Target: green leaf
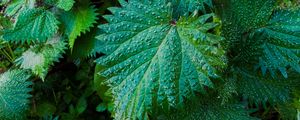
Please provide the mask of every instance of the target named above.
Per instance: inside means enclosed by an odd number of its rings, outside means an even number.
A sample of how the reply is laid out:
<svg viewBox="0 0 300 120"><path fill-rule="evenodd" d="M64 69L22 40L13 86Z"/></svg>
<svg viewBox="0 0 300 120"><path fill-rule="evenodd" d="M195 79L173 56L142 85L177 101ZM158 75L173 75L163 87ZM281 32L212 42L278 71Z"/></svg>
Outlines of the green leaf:
<svg viewBox="0 0 300 120"><path fill-rule="evenodd" d="M47 74L50 67L50 66L54 64L54 62L58 62L64 52L64 51L66 48L66 44L61 37L57 36L55 36L47 41L45 44L37 45L33 46L22 54L22 56L16 60L16 64L19 65L20 65L21 68L25 69L29 69L36 75L37 75L44 80Z"/></svg>
<svg viewBox="0 0 300 120"><path fill-rule="evenodd" d="M38 104L36 109L37 109L36 111L38 116L40 117L49 116L53 115L56 111L57 107L56 109L56 106L51 103L47 102L43 102L43 103Z"/></svg>
<svg viewBox="0 0 300 120"><path fill-rule="evenodd" d="M87 102L85 98L83 97L81 97L78 102L76 106L76 110L78 114L80 114L84 112L86 110L87 106Z"/></svg>
<svg viewBox="0 0 300 120"><path fill-rule="evenodd" d="M96 111L99 112L103 112L107 109L107 105L106 105L103 103L99 104L96 108Z"/></svg>
<svg viewBox="0 0 300 120"><path fill-rule="evenodd" d="M35 0L10 0L10 2L7 1L5 4L9 3L6 8L5 10L5 14L9 16L14 16L14 15L16 16L21 12L27 9L28 9L34 8L35 2Z"/></svg>
<svg viewBox="0 0 300 120"><path fill-rule="evenodd" d="M16 21L16 24L14 28L9 30L6 30L3 36L4 39L8 41L15 42L20 42L24 43L25 41L29 42L36 41L44 41L51 37L57 32L58 28L57 23L58 25L58 22L55 17L54 14L46 10L40 9L27 9L23 11L22 11L18 17Z"/></svg>
<svg viewBox="0 0 300 120"><path fill-rule="evenodd" d="M91 6L87 3L89 2L85 3L78 2L71 11L67 11L63 12L60 16L61 21L63 24L64 29L65 27L65 32L69 39L69 44L71 48L73 48L76 38L87 31L89 31L92 26L93 28L93 24L96 23L97 17L96 8L95 10L94 6Z"/></svg>
<svg viewBox="0 0 300 120"><path fill-rule="evenodd" d="M45 2L49 4L54 5L59 8L64 10L67 11L71 10L75 2L74 0L46 0Z"/></svg>
<svg viewBox="0 0 300 120"><path fill-rule="evenodd" d="M192 16L188 18L182 17L178 20L173 20L172 15L173 11L170 11L170 6L165 0L159 0L151 2L147 1L129 0L128 2L120 1L122 8L109 8L113 15L104 16L109 23L99 26L104 33L97 37L103 44L101 51L107 55L97 60L98 64L104 66L106 69L100 72L100 75L106 78L106 82L111 88L115 106L114 113L115 119L138 119L147 118L147 114L151 114L153 106L161 106L165 109L182 105L185 98L189 98L195 96L195 92L204 92L204 86L213 87L213 82L209 79L218 77L218 69L226 65L223 61L224 51L217 46L222 38L206 32L217 25L211 22L206 22L214 15L210 14L199 16Z"/></svg>
<svg viewBox="0 0 300 120"><path fill-rule="evenodd" d="M213 7L212 0L180 0L179 3L177 10L181 12L181 15L188 15L190 11L191 12L196 12L201 11L205 13L206 12L205 7L206 6L213 8L211 7Z"/></svg>
<svg viewBox="0 0 300 120"><path fill-rule="evenodd" d="M242 68L240 69L236 69L237 75L238 76L237 81L237 92L246 98L248 98L250 102L255 104L257 105L261 104L266 105L267 102L273 105L281 104L291 100L291 95L292 91L299 87L300 87L298 81L299 77L300 76L294 73L295 74L294 78L292 77L288 79L280 78L275 79L269 76L264 76L257 74L254 72L246 70Z"/></svg>
<svg viewBox="0 0 300 120"><path fill-rule="evenodd" d="M31 85L31 82L27 81L29 79L30 75L26 74L24 71L18 70L10 70L0 75L0 119L10 120L23 119L25 118L24 114L27 109L29 108L28 103L29 105L29 100L28 98L32 96L28 94L32 89L28 87Z"/></svg>
<svg viewBox="0 0 300 120"><path fill-rule="evenodd" d="M250 111L245 108L246 107L241 104L234 104L230 103L223 105L221 105L221 101L216 98L204 96L207 98L193 101L188 103L188 106L181 110L178 110L166 118L160 119L162 120L166 120L164 119L171 120L256 120L256 118L252 117L250 117ZM206 99L209 98L211 99Z"/></svg>
<svg viewBox="0 0 300 120"><path fill-rule="evenodd" d="M247 37L253 29L259 28L267 23L271 15L272 15L276 0L231 0L225 1L226 0L219 2L219 11L222 21L222 34L225 38L225 45L228 47L230 54L235 58L233 59L235 64L240 63L242 64L249 61L248 59L252 57L253 52L248 52L250 48L252 50L251 46L258 46L248 39L247 41Z"/></svg>
<svg viewBox="0 0 300 120"><path fill-rule="evenodd" d="M274 13L271 19L266 26L256 31L262 33L262 41L264 41L261 46L262 54L259 58L259 62L258 66L260 67L264 74L269 70L273 75L276 70L279 70L284 77L288 77L286 70L287 66L292 68L300 73L300 32L299 34L300 28L300 10L288 11L290 10L279 10Z"/></svg>
<svg viewBox="0 0 300 120"><path fill-rule="evenodd" d="M86 58L96 56L96 53L99 53L99 50L101 46L99 41L95 38L100 32L99 32L100 30L96 27L94 28L92 28L90 32L85 33L85 34L78 37L74 44L72 54L72 58Z"/></svg>

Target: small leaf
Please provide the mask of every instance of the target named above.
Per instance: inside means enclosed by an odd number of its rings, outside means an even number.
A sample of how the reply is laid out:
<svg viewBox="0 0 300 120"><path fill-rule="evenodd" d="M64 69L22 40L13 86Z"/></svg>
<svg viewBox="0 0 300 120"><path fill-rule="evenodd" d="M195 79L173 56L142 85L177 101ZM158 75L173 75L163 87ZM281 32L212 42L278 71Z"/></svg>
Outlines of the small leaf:
<svg viewBox="0 0 300 120"><path fill-rule="evenodd" d="M78 102L76 106L76 110L78 114L80 114L84 112L86 110L87 106L87 102L85 98L81 97Z"/></svg>
<svg viewBox="0 0 300 120"><path fill-rule="evenodd" d="M107 105L106 105L103 103L99 104L96 108L96 111L99 112L103 112L107 109Z"/></svg>
<svg viewBox="0 0 300 120"><path fill-rule="evenodd" d="M58 62L64 52L65 48L66 50L66 45L64 41L62 40L60 36L54 36L53 38L49 39L46 43L38 45L32 46L31 48L24 52L20 58L16 59L16 63L18 66L19 64L21 68L26 69L30 69L34 74L39 76L42 80L44 80L47 74L50 67L50 66L54 64L54 62Z"/></svg>

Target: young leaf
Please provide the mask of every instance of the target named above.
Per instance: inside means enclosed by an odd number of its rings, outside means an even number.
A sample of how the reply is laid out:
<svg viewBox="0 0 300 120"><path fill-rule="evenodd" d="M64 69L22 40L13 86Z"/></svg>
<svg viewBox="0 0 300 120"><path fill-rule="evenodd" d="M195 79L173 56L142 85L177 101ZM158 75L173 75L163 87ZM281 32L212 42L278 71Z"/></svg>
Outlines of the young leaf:
<svg viewBox="0 0 300 120"><path fill-rule="evenodd" d="M188 18L182 17L178 20L173 20L172 15L173 11L170 11L170 4L163 0L151 1L130 0L127 2L120 1L122 8L110 8L110 11L114 14L105 16L106 20L110 23L99 26L104 33L97 37L103 44L102 52L108 55L98 59L97 63L107 68L99 73L108 80L106 82L111 88L113 95L115 110L115 119L138 119L147 118L147 114L151 114L153 106L157 104L162 106L166 109L177 106L183 103L184 99L195 95L195 92L205 91L203 86L214 87L209 77L218 77L216 69L224 66L222 59L224 52L218 45L221 38L212 34L206 32L215 27L215 23L205 22L214 15L210 14L199 16L192 16Z"/></svg>
<svg viewBox="0 0 300 120"><path fill-rule="evenodd" d="M55 17L52 13L46 10L40 9L27 9L23 11L22 11L18 17L14 28L9 30L6 30L3 36L4 39L8 41L15 42L20 42L24 43L25 41L29 42L34 41L44 41L55 34L58 29L58 25L57 27L58 22Z"/></svg>
<svg viewBox="0 0 300 120"><path fill-rule="evenodd" d="M0 75L0 119L3 120L3 119L8 120L24 119L25 117L24 115L25 111L30 107L28 106L30 94L28 94L31 90L32 89L28 87L31 85L31 82L27 81L30 76L23 71L21 70L10 70Z"/></svg>
<svg viewBox="0 0 300 120"><path fill-rule="evenodd" d="M69 39L69 45L72 49L73 48L75 41L76 38L82 34L80 33L85 33L85 32L90 30L90 26L91 28L95 22L96 24L97 16L96 9L92 6L89 5L88 2L83 3L79 2L78 2L76 6L70 11L66 11L61 14L60 17L61 20L64 26L63 27L65 28L65 32Z"/></svg>
<svg viewBox="0 0 300 120"><path fill-rule="evenodd" d="M44 80L44 79L46 76L51 65L53 65L54 62L58 62L61 57L62 54L66 48L66 45L64 41L58 36L51 38L45 44L39 45L34 46L30 48L30 49L23 53L21 57L16 60L16 64L20 65L21 68L26 69L30 69L36 75L37 75Z"/></svg>

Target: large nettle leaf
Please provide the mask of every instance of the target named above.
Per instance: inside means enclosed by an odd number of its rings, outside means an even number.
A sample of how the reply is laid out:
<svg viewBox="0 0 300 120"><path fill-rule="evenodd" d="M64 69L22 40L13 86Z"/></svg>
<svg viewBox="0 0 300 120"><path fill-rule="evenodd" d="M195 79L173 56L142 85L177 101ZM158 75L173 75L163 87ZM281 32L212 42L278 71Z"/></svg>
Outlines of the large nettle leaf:
<svg viewBox="0 0 300 120"><path fill-rule="evenodd" d="M58 28L57 23L58 25L58 22L55 17L53 13L49 12L49 11L38 8L36 9L27 9L21 12L17 19L16 23L13 29L6 30L3 36L4 39L8 41L17 42L23 42L40 41L45 41L50 37L51 37L57 32Z"/></svg>
<svg viewBox="0 0 300 120"><path fill-rule="evenodd" d="M28 107L29 100L28 98L32 95L28 94L31 90L32 89L28 87L31 85L31 82L27 81L29 79L30 75L26 74L24 71L20 70L12 70L6 72L2 74L0 74L0 117L1 120L10 120L23 119L25 118L24 114Z"/></svg>
<svg viewBox="0 0 300 120"><path fill-rule="evenodd" d="M173 11L171 7L171 3L164 0L143 1L137 0L129 0L128 2L121 0L121 8L114 7L109 9L113 14L104 16L109 23L99 26L104 33L97 37L103 43L102 50L106 55L97 60L98 64L106 68L99 73L108 80L104 81L110 86L114 101L114 117L117 119L146 119L149 114L153 113L152 109L156 106L160 106L164 109L175 108L184 103L184 99L194 97L196 92L205 92L204 86L213 87L213 84L210 78L217 78L218 69L223 67L225 64L223 61L224 51L219 47L220 37L206 32L212 29L218 24L207 21L214 15L210 14L201 16L195 15L188 17L182 17L179 19L173 19L172 16Z"/></svg>
<svg viewBox="0 0 300 120"><path fill-rule="evenodd" d="M19 64L21 68L25 69L29 69L36 75L37 75L44 80L47 74L49 69L54 63L59 61L59 58L61 58L63 53L66 48L66 44L60 36L55 36L47 41L46 43L38 45L32 46L31 48L24 52L20 58L16 59L16 63L18 66Z"/></svg>

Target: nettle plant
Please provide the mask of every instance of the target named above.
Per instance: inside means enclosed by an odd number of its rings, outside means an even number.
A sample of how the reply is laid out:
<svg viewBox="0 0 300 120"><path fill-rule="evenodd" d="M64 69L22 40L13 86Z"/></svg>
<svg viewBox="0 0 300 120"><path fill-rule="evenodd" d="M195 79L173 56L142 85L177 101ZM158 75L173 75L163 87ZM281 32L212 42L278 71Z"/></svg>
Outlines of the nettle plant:
<svg viewBox="0 0 300 120"><path fill-rule="evenodd" d="M222 120L271 119L297 119L299 105L300 71L300 12L297 1L265 0L125 0L114 1L95 0L1 0L3 8L0 18L1 28L0 36L1 62L0 71L5 72L0 75L0 119L32 119L37 116L46 119L88 119L91 105L101 103L95 109L101 114L105 111L109 111L114 119L120 120L129 119L206 120ZM72 63L82 67L75 70L78 75L73 79L83 79L78 86L55 90L57 79L65 75L60 65L71 59ZM35 99L46 100L35 96L47 97L38 92L44 88L40 84L53 91L56 104L41 104L40 109L36 110ZM62 85L76 83L65 79L74 77L66 76L62 81ZM79 65L82 61L92 61L91 65ZM79 99L70 96L75 93L82 94ZM41 114L32 114L43 109L49 110ZM78 101L75 107L71 105L72 101ZM90 78L89 74L94 74L94 78ZM83 86L87 87L82 92ZM35 89L37 85L41 89ZM108 7L108 11L104 11Z"/></svg>

